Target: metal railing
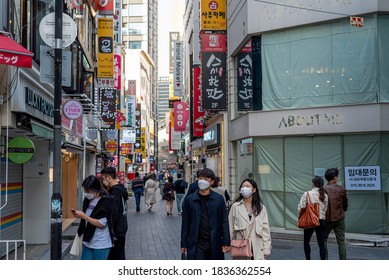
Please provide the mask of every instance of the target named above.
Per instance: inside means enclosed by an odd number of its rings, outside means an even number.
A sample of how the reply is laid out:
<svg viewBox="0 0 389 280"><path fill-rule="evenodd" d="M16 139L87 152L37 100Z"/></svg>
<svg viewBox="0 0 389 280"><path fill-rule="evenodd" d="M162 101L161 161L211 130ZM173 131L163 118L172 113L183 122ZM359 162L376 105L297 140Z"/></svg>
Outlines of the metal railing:
<svg viewBox="0 0 389 280"><path fill-rule="evenodd" d="M0 240L0 244L0 248L2 247L1 245L4 244L5 244L5 256L1 259L9 260L10 255L12 255L14 260L18 260L18 254L21 253L23 258L20 260L26 260L26 241L24 240ZM22 252L19 252L19 246L22 246ZM11 245L13 244L14 246Z"/></svg>

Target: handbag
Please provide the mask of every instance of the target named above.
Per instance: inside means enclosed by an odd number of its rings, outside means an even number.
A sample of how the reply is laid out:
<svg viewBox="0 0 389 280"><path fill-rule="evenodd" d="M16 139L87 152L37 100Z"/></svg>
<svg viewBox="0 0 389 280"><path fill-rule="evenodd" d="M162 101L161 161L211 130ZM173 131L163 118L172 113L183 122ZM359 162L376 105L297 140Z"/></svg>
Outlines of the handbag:
<svg viewBox="0 0 389 280"><path fill-rule="evenodd" d="M297 224L297 227L304 229L312 228L315 227L320 226L319 215L319 203L311 203L309 195L307 191L306 195L307 199L307 203L305 208L301 208L300 211Z"/></svg>
<svg viewBox="0 0 389 280"><path fill-rule="evenodd" d="M247 239L244 235L244 231L241 231L241 235L243 236L243 239L236 239L236 233L234 234L235 238L232 239L230 243L231 245L230 253L231 257L240 258L250 258L253 256L250 239L251 233L253 228L255 224L255 219L253 223L252 223L249 235Z"/></svg>
<svg viewBox="0 0 389 280"><path fill-rule="evenodd" d="M79 236L78 233L76 233L72 246L69 253L72 255L79 256L77 257L81 256L83 243L82 244L83 236L84 235Z"/></svg>

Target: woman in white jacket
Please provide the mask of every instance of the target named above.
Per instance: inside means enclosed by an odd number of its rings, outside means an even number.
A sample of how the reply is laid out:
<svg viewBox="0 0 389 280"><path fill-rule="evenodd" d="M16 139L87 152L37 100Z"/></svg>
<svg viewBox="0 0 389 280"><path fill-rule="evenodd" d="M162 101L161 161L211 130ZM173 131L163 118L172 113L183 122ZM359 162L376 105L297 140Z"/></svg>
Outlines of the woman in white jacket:
<svg viewBox="0 0 389 280"><path fill-rule="evenodd" d="M239 189L241 193L231 206L229 214L229 223L231 239L242 239L244 237L250 240L251 248L253 255L251 259L258 260L266 259L271 253L271 240L270 229L268 221L267 211L260 198L257 185L255 181L251 179L245 179L241 184ZM247 260L251 258L243 258Z"/></svg>
<svg viewBox="0 0 389 280"><path fill-rule="evenodd" d="M323 187L324 181L322 177L316 176L312 180L312 190L305 192L302 196L298 205L298 214L301 209L306 207L307 203L307 196L308 194L311 203L319 203L319 218L320 226L314 227L315 228L304 229L304 250L307 261L311 259L311 254L310 241L314 231L315 232L319 248L321 261L326 259L325 237L326 233L326 225L325 221L328 204L328 197Z"/></svg>

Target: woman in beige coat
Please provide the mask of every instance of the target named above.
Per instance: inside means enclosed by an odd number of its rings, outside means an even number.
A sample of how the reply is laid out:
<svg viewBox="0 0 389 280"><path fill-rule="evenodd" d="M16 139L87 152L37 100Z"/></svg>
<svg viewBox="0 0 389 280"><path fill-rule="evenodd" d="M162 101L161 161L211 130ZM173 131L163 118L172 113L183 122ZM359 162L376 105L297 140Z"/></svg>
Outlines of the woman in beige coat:
<svg viewBox="0 0 389 280"><path fill-rule="evenodd" d="M155 193L158 187L157 183L156 181L152 179L151 175L148 175L148 178L145 184L145 202L148 206L147 211L151 211L151 210L153 206L156 202L156 195Z"/></svg>
<svg viewBox="0 0 389 280"><path fill-rule="evenodd" d="M257 185L255 181L251 179L245 179L241 184L239 190L241 191L239 196L232 205L229 214L229 223L231 239L243 239L242 233L250 242L253 255L251 259L258 260L266 259L271 253L271 240L270 229L268 221L267 211L260 198Z"/></svg>

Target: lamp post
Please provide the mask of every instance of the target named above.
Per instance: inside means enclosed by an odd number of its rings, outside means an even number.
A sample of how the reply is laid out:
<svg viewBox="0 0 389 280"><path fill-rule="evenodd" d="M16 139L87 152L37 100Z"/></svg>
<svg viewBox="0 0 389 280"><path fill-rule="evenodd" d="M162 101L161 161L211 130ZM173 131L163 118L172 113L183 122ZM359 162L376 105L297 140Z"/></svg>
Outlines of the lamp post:
<svg viewBox="0 0 389 280"><path fill-rule="evenodd" d="M62 28L63 0L55 0L55 36L54 57L55 61L54 66L54 135L53 158L53 193L51 199L51 247L50 256L51 260L58 260L62 259L62 207L61 184L61 131L62 127L61 122L62 85L62 50L63 46L62 37Z"/></svg>

